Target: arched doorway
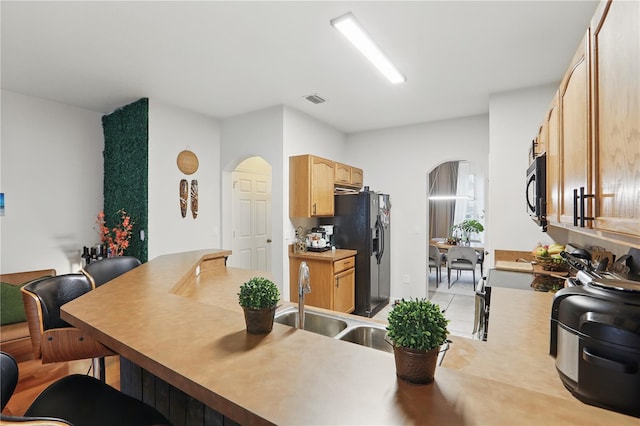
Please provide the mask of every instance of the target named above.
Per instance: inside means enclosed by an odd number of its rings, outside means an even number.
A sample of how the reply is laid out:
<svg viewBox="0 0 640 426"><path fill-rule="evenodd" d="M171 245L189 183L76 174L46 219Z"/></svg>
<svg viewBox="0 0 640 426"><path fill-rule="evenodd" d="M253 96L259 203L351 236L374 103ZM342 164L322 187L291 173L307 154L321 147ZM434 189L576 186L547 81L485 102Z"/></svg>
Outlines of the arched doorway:
<svg viewBox="0 0 640 426"><path fill-rule="evenodd" d="M451 227L467 219L483 220L485 211L484 198L484 175L472 162L461 160L444 162L435 167L428 175L429 240L446 238L451 236ZM484 241L484 234L478 234L474 236L480 241Z"/></svg>
<svg viewBox="0 0 640 426"><path fill-rule="evenodd" d="M271 225L271 189L272 169L269 163L260 157L250 157L240 163L231 174L231 192L232 196L231 211L231 218L232 232L231 237L233 254L229 259L230 266L267 272L271 271L272 242Z"/></svg>
<svg viewBox="0 0 640 426"><path fill-rule="evenodd" d="M435 241L442 242L450 237L461 236L453 233L453 227L470 218L485 223L485 173L477 163L463 160L441 162L427 174L428 202L428 219L427 246ZM430 273L427 277L427 287L428 293L436 288L435 278L431 268ZM472 242L484 243L484 232L472 234Z"/></svg>

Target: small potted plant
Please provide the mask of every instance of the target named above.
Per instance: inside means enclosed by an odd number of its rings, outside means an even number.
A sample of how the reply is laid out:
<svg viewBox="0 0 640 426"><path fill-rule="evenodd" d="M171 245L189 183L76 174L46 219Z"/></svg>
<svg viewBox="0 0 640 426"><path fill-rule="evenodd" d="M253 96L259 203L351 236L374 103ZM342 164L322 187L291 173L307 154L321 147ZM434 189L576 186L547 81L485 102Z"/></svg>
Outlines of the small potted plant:
<svg viewBox="0 0 640 426"><path fill-rule="evenodd" d="M255 334L264 334L269 333L272 329L277 304L280 299L280 293L275 283L268 279L263 277L254 277L240 286L239 299L239 303L244 309L245 320L248 333Z"/></svg>
<svg viewBox="0 0 640 426"><path fill-rule="evenodd" d="M433 382L439 352L442 345L447 342L447 337L449 333L447 329L448 322L438 305L432 303L426 299L415 299L407 300L403 299L395 303L388 317L387 337L391 342L394 349L397 376L406 381L418 384L424 384Z"/></svg>

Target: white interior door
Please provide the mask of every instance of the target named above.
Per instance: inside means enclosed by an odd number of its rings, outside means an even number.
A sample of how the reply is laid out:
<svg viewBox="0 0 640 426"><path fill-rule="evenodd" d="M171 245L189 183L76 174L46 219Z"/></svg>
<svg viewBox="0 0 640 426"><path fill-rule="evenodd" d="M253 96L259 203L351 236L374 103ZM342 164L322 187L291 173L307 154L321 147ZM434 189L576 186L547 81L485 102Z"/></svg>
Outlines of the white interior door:
<svg viewBox="0 0 640 426"><path fill-rule="evenodd" d="M242 163L232 174L233 196L233 209L232 213L233 231L232 255L229 259L230 266L267 272L271 271L271 171L269 165L262 160L267 167L253 161L248 164Z"/></svg>

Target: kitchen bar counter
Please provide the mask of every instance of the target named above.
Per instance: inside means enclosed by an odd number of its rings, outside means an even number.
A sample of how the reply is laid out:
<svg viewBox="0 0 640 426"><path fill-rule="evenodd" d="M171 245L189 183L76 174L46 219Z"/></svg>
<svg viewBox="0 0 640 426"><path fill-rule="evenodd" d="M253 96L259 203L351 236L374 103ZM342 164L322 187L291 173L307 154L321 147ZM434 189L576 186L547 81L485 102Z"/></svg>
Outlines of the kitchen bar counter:
<svg viewBox="0 0 640 426"><path fill-rule="evenodd" d="M438 367L435 384L424 386L411 385L396 379L392 354L332 339L276 323L271 333L264 336L247 335L244 318L235 298L239 285L255 272L226 267L217 260L226 251L199 251L161 256L69 303L62 308L63 319L86 331L127 359L227 417L242 424L476 424L480 425L533 424L637 424L637 419L586 405L574 399L560 397L542 386L529 386L524 379L509 381L506 376L516 377L530 358L537 368L551 369L552 364L543 335L546 331L534 330L527 336L509 335L510 318L493 315L490 334L508 350L495 359L493 377L475 373L470 366ZM484 360L493 353L473 344L469 357ZM500 306L508 295L507 289L499 289L495 303ZM520 317L524 314L514 307L513 311L505 310L503 315ZM522 292L537 297L550 298L550 294Z"/></svg>
<svg viewBox="0 0 640 426"><path fill-rule="evenodd" d="M488 337L487 341L473 340L451 336L452 344L443 362L443 366L526 389L565 399L575 400L562 383L555 369L555 360L549 355L550 327L549 320L554 293L522 290L512 288L492 287Z"/></svg>

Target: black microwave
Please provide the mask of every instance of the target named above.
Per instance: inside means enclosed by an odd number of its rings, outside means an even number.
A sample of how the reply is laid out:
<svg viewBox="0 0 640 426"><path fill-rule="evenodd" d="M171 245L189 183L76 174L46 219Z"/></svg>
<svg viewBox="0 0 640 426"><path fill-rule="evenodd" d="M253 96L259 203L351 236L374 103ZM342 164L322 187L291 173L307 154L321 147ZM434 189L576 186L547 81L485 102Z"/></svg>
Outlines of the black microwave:
<svg viewBox="0 0 640 426"><path fill-rule="evenodd" d="M526 209L529 216L541 227L543 232L547 231L546 208L546 154L542 154L534 158L527 170L526 183Z"/></svg>

